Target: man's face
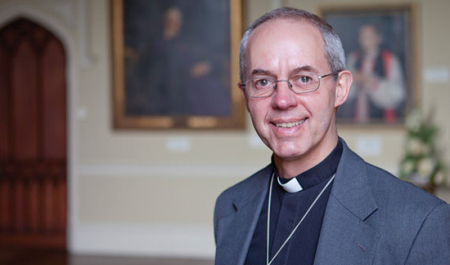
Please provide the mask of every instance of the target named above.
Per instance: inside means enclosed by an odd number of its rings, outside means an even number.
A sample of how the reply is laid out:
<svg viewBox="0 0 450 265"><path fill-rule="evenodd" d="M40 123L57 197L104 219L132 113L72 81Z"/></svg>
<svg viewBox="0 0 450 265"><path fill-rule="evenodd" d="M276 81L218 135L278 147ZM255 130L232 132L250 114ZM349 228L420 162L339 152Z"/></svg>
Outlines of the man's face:
<svg viewBox="0 0 450 265"><path fill-rule="evenodd" d="M366 25L366 26L361 27L359 31L359 42L363 51L368 53L371 52L376 51L381 43L382 40L380 36L374 27L370 25Z"/></svg>
<svg viewBox="0 0 450 265"><path fill-rule="evenodd" d="M165 33L169 35L170 37L171 38L177 36L181 29L183 22L183 18L182 14L180 10L176 8L171 8L166 11L165 16L165 20L164 29Z"/></svg>
<svg viewBox="0 0 450 265"><path fill-rule="evenodd" d="M274 153L275 162L280 161L302 160L308 168L319 162L328 155L337 143L337 133L335 123L335 108L344 102L340 100L336 101L336 83L331 76L320 80L320 87L316 91L305 94L296 94L290 90L286 82L279 82L274 94L266 98L254 98L248 97L243 87L243 94L256 131L262 140ZM324 42L320 32L308 23L294 20L276 19L265 23L252 32L246 49L247 66L245 77L249 79L263 73L278 80L286 80L298 69L309 69L319 76L330 73L330 68L324 54Z"/></svg>

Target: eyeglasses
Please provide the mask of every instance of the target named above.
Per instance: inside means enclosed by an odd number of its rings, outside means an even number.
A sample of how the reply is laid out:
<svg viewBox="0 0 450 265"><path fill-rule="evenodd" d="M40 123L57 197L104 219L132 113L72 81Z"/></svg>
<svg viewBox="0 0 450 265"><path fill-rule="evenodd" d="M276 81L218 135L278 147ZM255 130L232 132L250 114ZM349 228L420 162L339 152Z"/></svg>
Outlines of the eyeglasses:
<svg viewBox="0 0 450 265"><path fill-rule="evenodd" d="M298 74L293 75L286 80L277 80L271 77L265 76L256 77L245 81L241 85L246 88L247 92L250 97L258 98L262 98L271 96L276 89L279 82L287 82L289 87L294 93L299 94L309 93L315 91L319 88L321 79L329 76L333 76L338 74L343 70L339 70L331 73L320 76L317 76L317 74L310 72L302 72Z"/></svg>

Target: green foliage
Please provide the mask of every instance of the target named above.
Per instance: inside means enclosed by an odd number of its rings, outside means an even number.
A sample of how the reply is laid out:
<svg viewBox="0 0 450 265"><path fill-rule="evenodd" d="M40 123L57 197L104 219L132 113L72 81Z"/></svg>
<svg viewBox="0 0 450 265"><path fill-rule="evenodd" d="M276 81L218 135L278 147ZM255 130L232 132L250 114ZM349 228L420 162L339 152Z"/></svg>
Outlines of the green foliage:
<svg viewBox="0 0 450 265"><path fill-rule="evenodd" d="M413 110L406 120L406 127L407 131L405 145L405 151L404 156L401 162L400 174L400 178L424 184L428 183L434 185L438 185L443 184L446 171L446 166L440 158L440 154L436 147L435 142L439 129L432 122L430 117L423 118L419 110Z"/></svg>

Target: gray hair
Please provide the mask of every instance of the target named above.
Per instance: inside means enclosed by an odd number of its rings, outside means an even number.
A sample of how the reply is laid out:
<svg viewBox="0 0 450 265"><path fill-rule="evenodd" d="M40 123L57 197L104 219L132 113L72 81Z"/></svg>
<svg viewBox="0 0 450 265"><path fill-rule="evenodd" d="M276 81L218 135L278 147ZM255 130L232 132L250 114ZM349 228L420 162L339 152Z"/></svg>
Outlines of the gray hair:
<svg viewBox="0 0 450 265"><path fill-rule="evenodd" d="M239 56L240 58L240 78L243 83L245 79L246 59L245 54L249 38L252 32L259 26L268 21L275 19L294 19L308 22L321 32L325 45L325 55L328 61L329 66L332 72L334 72L345 69L345 56L341 40L330 25L322 19L315 15L306 11L293 8L284 7L284 8L275 9L265 14L254 22L251 25L244 34L240 44Z"/></svg>

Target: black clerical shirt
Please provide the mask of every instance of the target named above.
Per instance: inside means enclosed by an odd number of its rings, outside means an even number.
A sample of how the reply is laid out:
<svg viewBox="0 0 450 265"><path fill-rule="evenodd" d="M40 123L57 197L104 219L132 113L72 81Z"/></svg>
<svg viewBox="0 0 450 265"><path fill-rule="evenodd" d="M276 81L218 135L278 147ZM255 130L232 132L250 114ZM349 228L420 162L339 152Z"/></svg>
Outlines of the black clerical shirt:
<svg viewBox="0 0 450 265"><path fill-rule="evenodd" d="M330 179L336 172L343 150L343 143L339 140L335 148L324 160L314 167L304 172L296 177L303 190L295 193L287 193L278 183L277 179L278 175L273 160L272 163L275 174L272 191L272 195L270 219L270 260L272 258L298 223L317 196ZM316 251L325 210L331 189L331 184L324 192L320 198L308 214L299 227L272 263L272 265L290 264L313 264ZM267 195L246 257L245 265L259 265L266 264L268 197Z"/></svg>

